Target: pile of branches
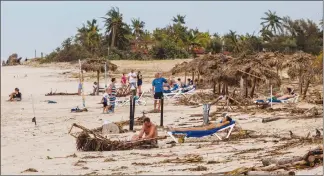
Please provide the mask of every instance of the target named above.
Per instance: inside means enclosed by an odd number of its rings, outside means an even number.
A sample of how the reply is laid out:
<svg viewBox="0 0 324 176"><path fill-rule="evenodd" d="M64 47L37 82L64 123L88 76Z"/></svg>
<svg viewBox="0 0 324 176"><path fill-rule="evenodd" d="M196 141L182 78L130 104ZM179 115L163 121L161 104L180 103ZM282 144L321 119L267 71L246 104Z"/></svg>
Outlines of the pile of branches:
<svg viewBox="0 0 324 176"><path fill-rule="evenodd" d="M200 92L195 94L183 96L177 100L177 105L181 105L192 106L207 103L211 102L218 98L215 94L208 93L202 92Z"/></svg>
<svg viewBox="0 0 324 176"><path fill-rule="evenodd" d="M71 128L69 132L72 136L76 138L76 146L77 150L84 151L115 151L124 150L141 149L146 148L144 149L153 148L157 148L157 140L166 138L166 136L162 137L159 137L151 139L136 141L121 141L117 140L113 141L104 137L99 134L80 125L74 123ZM76 136L70 133L73 127L76 127L82 129L82 132L81 132Z"/></svg>
<svg viewBox="0 0 324 176"><path fill-rule="evenodd" d="M116 97L125 97L131 94L130 88L129 84L127 87L121 87L117 89L116 93Z"/></svg>
<svg viewBox="0 0 324 176"><path fill-rule="evenodd" d="M291 170L301 169L305 169L314 167L320 165L322 165L323 161L323 147L322 145L309 151L307 153L302 156L297 156L289 158L277 159L272 158L268 159L263 159L262 162L263 165L258 167L246 168L239 168L229 172L224 173L224 174L229 175L241 175L239 174L249 175L295 175L294 171Z"/></svg>

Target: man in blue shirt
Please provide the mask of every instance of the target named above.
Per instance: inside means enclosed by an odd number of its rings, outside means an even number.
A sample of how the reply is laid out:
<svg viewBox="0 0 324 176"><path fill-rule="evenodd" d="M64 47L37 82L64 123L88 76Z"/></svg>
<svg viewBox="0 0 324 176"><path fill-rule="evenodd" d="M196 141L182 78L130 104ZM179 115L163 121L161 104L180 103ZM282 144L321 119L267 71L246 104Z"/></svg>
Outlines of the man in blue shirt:
<svg viewBox="0 0 324 176"><path fill-rule="evenodd" d="M160 99L162 98L163 94L163 83L167 83L167 80L166 79L162 77L161 73L157 73L155 74L155 78L152 82L152 89L154 92L154 111L158 110L159 112L160 110ZM157 110L156 107L158 101L159 101L158 106Z"/></svg>

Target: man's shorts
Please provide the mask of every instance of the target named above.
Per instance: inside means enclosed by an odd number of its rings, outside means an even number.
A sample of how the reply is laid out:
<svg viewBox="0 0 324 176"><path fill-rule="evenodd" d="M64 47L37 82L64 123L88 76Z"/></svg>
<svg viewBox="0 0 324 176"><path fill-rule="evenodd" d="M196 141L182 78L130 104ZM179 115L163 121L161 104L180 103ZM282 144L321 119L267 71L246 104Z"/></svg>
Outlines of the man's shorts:
<svg viewBox="0 0 324 176"><path fill-rule="evenodd" d="M103 102L103 106L106 107L107 107L107 102Z"/></svg>
<svg viewBox="0 0 324 176"><path fill-rule="evenodd" d="M161 99L163 95L163 92L155 92L154 97L154 99Z"/></svg>

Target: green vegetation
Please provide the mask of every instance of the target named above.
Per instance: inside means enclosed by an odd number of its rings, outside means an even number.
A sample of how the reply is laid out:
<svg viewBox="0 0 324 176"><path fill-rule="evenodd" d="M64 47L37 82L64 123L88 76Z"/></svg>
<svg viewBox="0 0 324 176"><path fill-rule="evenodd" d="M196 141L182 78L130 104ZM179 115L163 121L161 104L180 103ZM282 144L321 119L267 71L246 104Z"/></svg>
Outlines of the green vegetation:
<svg viewBox="0 0 324 176"><path fill-rule="evenodd" d="M253 34L238 35L236 31L231 30L223 36L216 33L212 34L195 29L191 29L186 26L186 16L179 14L172 18L172 23L163 28L157 28L151 32L145 29L145 22L138 18L133 18L130 24L125 23L123 16L118 7L113 7L101 18L105 24L104 32L100 33L98 26L98 21L95 19L88 21L79 28L75 36L68 38L62 42L62 45L46 56L43 62L58 62L75 61L79 59L92 58L106 58L109 52L109 59L134 59L138 60L155 59L169 59L195 57L198 54L227 52L232 55L251 54L263 51L278 51L284 53L290 54L300 50L315 55L319 55L323 46L323 33L321 28L322 21L317 25L314 21L307 19L298 19L294 20L289 17L279 17L276 13L271 11L265 12L265 16L260 19L262 28L257 35Z"/></svg>

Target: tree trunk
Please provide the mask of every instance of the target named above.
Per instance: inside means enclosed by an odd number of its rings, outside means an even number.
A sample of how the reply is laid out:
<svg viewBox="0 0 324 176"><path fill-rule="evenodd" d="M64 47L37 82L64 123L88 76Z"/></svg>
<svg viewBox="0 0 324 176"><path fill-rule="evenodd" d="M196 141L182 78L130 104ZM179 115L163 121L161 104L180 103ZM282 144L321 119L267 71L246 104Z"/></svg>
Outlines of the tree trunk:
<svg viewBox="0 0 324 176"><path fill-rule="evenodd" d="M194 70L192 70L192 81L194 81Z"/></svg>
<svg viewBox="0 0 324 176"><path fill-rule="evenodd" d="M243 77L241 77L240 82L240 93L243 98L244 92L244 81Z"/></svg>
<svg viewBox="0 0 324 176"><path fill-rule="evenodd" d="M112 38L111 47L112 49L115 45L116 31L116 26L114 23L112 30Z"/></svg>
<svg viewBox="0 0 324 176"><path fill-rule="evenodd" d="M302 89L303 81L303 77L300 72L299 79L299 94L302 95Z"/></svg>
<svg viewBox="0 0 324 176"><path fill-rule="evenodd" d="M252 99L254 94L256 83L256 78L253 78L251 91L250 92L250 96Z"/></svg>
<svg viewBox="0 0 324 176"><path fill-rule="evenodd" d="M219 83L218 86L218 94L221 94L221 83Z"/></svg>
<svg viewBox="0 0 324 176"><path fill-rule="evenodd" d="M185 78L184 83L186 86L187 77L186 79L187 73L187 71L185 71Z"/></svg>
<svg viewBox="0 0 324 176"><path fill-rule="evenodd" d="M200 73L198 71L198 76L197 80L198 78L197 85L198 85L200 81Z"/></svg>
<svg viewBox="0 0 324 176"><path fill-rule="evenodd" d="M223 95L226 95L226 85L227 84L223 83L222 92Z"/></svg>
<svg viewBox="0 0 324 176"><path fill-rule="evenodd" d="M97 84L98 86L96 91L96 95L99 95L99 86L100 88L99 83L100 71L98 69L97 74Z"/></svg>
<svg viewBox="0 0 324 176"><path fill-rule="evenodd" d="M307 79L306 83L303 95L303 99L307 98L306 97L306 96L310 83L309 79L308 81Z"/></svg>
<svg viewBox="0 0 324 176"><path fill-rule="evenodd" d="M225 84L225 90L227 92L225 92L227 96L229 93L228 88L228 84L226 82Z"/></svg>
<svg viewBox="0 0 324 176"><path fill-rule="evenodd" d="M213 84L213 94L216 94L216 81L214 79Z"/></svg>

